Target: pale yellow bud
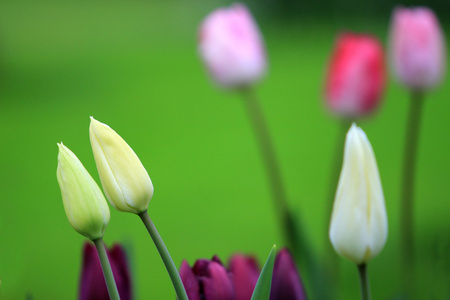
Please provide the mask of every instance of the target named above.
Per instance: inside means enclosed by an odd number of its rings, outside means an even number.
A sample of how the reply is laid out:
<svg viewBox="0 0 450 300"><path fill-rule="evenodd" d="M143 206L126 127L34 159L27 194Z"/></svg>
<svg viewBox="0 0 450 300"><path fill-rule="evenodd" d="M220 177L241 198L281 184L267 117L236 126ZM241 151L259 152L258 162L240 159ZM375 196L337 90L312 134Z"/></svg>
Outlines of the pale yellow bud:
<svg viewBox="0 0 450 300"><path fill-rule="evenodd" d="M103 237L104 232L110 220L110 213L108 205L104 196L97 184L72 151L62 144L58 144L59 149L57 173L57 178L61 191L65 212L70 223L76 231L90 239L93 240Z"/></svg>
<svg viewBox="0 0 450 300"><path fill-rule="evenodd" d="M370 143L365 134L360 128L353 124L347 134L346 138L343 165L335 198L329 232L330 241L338 254L358 264L366 263L380 252L384 246L387 238L388 229L386 208L378 169L373 150Z"/></svg>
<svg viewBox="0 0 450 300"><path fill-rule="evenodd" d="M100 122L91 117L90 132L90 141L102 185L107 198L114 207L120 211L135 213L137 214L146 210L153 195L153 186L150 177L139 159L135 153L125 141L112 129L107 125Z"/></svg>

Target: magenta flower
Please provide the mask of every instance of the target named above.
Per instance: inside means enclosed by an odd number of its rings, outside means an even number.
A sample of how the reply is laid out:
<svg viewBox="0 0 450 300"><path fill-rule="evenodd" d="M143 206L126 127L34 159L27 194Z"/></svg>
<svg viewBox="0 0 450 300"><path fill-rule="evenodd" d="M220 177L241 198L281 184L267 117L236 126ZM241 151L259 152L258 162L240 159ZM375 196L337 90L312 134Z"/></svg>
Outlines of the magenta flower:
<svg viewBox="0 0 450 300"><path fill-rule="evenodd" d="M202 58L213 79L220 85L224 87L233 88L251 85L262 77L266 71L266 56L262 38L258 28L249 11L243 4L235 4L228 8L217 9L207 16L201 25L199 35L199 50Z"/></svg>
<svg viewBox="0 0 450 300"><path fill-rule="evenodd" d="M335 113L341 116L354 118L362 116L373 112L379 104L385 85L386 78L385 71L384 54L381 46L377 39L368 35L359 35L347 33L339 36L330 62L327 76L325 96L328 107Z"/></svg>
<svg viewBox="0 0 450 300"><path fill-rule="evenodd" d="M287 249L282 249L277 255L275 260L274 267L272 284L271 291L270 300L305 300L307 299L303 284L298 272L294 261L290 253Z"/></svg>
<svg viewBox="0 0 450 300"><path fill-rule="evenodd" d="M83 251L83 263L80 281L79 300L110 300L107 289L100 262L95 246L90 243L85 243ZM115 243L110 250L107 249L108 256L121 300L132 300L132 286L130 273L129 271L127 258L125 252L121 246Z"/></svg>
<svg viewBox="0 0 450 300"><path fill-rule="evenodd" d="M399 7L394 10L391 23L390 42L390 53L393 69L400 82L410 88L420 90L431 88L439 83L443 77L446 66L445 45L444 37L437 19L433 11L426 7L408 8Z"/></svg>
<svg viewBox="0 0 450 300"><path fill-rule="evenodd" d="M180 270L180 276L185 287L189 300L236 300L233 285L230 274L223 266L217 256L214 256L212 260L201 259L196 261L194 265L191 269L187 262L183 260Z"/></svg>
<svg viewBox="0 0 450 300"><path fill-rule="evenodd" d="M226 269L215 255L212 260L201 259L196 261L194 267L190 268L187 262L183 261L180 270L180 275L190 300L250 300L260 273L256 260L252 257L237 254L230 259L229 270ZM283 248L277 255L274 266L270 300L303 300L307 299L300 277L293 260L288 250Z"/></svg>

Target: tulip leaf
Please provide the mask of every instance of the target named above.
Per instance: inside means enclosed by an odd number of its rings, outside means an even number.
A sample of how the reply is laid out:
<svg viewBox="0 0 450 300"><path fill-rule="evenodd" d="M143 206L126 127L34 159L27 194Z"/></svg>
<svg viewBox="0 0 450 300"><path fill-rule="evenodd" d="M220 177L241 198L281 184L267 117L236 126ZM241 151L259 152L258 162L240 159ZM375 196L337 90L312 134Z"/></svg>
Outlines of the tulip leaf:
<svg viewBox="0 0 450 300"><path fill-rule="evenodd" d="M271 251L261 272L259 277L252 295L251 300L268 300L270 296L271 286L272 280L272 276L274 264L276 245L274 245Z"/></svg>

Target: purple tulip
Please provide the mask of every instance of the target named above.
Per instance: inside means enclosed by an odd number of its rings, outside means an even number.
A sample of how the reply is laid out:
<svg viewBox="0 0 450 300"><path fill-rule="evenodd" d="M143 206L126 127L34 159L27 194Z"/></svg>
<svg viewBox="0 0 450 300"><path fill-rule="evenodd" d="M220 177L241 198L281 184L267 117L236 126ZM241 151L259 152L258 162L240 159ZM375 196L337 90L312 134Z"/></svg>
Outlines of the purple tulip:
<svg viewBox="0 0 450 300"><path fill-rule="evenodd" d="M197 261L191 269L186 261L183 261L180 270L180 276L184 285L187 295L190 300L234 300L236 299L232 280L230 275L216 256L211 260L201 259Z"/></svg>
<svg viewBox="0 0 450 300"><path fill-rule="evenodd" d="M110 300L97 251L94 245L88 242L84 244L83 255L83 262L80 283L79 300ZM131 280L126 253L120 245L114 244L111 249L107 250L108 256L121 300L132 300L132 289Z"/></svg>
<svg viewBox="0 0 450 300"><path fill-rule="evenodd" d="M287 249L282 249L277 255L275 260L273 274L273 278L272 282L270 300L305 300L307 299L305 291L300 277L293 259L290 253Z"/></svg>
<svg viewBox="0 0 450 300"><path fill-rule="evenodd" d="M213 79L220 85L224 87L234 88L251 85L258 80L265 74L266 68L266 56L262 38L258 28L249 11L243 4L235 4L230 7L218 9L208 15L201 25L199 35L199 50L202 58Z"/></svg>
<svg viewBox="0 0 450 300"><path fill-rule="evenodd" d="M240 254L238 254L231 257L229 265L229 269L232 275L232 280L234 285L236 296L236 300L248 300L251 298L252 294L260 273L257 261L254 257L251 257Z"/></svg>
<svg viewBox="0 0 450 300"><path fill-rule="evenodd" d="M400 81L409 88L422 90L431 88L439 83L443 77L446 66L445 43L442 31L438 21L433 11L426 7L408 8L399 7L394 10L391 23L390 44L391 60L395 74Z"/></svg>
<svg viewBox="0 0 450 300"><path fill-rule="evenodd" d="M230 260L229 271L227 271L216 255L212 260L201 259L196 261L192 269L187 262L183 260L180 270L180 275L188 296L190 300L250 300L260 273L258 265L256 261L253 257L236 254ZM275 260L271 290L270 300L306 300L307 298L300 277L290 253L287 249L282 249L277 255Z"/></svg>

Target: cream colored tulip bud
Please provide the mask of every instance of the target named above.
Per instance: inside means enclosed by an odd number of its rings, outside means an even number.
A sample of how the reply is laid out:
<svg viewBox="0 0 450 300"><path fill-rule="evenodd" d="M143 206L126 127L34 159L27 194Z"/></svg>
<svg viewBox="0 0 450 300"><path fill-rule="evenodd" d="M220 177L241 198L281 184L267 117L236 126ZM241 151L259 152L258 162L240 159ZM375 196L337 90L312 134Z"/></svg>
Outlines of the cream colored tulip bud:
<svg viewBox="0 0 450 300"><path fill-rule="evenodd" d="M107 125L100 122L91 117L90 130L90 137L91 145L102 185L107 198L114 207L120 211L129 212L137 214L146 210L153 195L153 186L150 177L139 159L135 153L127 143L112 129Z"/></svg>
<svg viewBox="0 0 450 300"><path fill-rule="evenodd" d="M90 239L93 240L103 237L104 232L110 220L110 213L108 205L104 196L97 184L72 151L62 144L58 144L59 149L57 173L57 178L61 191L65 212L70 223L76 231Z"/></svg>
<svg viewBox="0 0 450 300"><path fill-rule="evenodd" d="M335 198L329 232L330 240L336 252L342 256L358 264L366 263L380 252L384 246L387 238L388 228L385 202L378 169L373 150L367 136L360 128L353 124L347 134L346 138L343 165Z"/></svg>

